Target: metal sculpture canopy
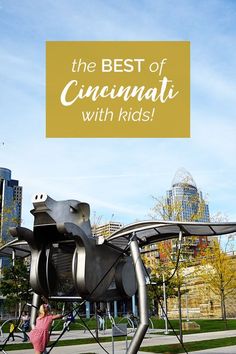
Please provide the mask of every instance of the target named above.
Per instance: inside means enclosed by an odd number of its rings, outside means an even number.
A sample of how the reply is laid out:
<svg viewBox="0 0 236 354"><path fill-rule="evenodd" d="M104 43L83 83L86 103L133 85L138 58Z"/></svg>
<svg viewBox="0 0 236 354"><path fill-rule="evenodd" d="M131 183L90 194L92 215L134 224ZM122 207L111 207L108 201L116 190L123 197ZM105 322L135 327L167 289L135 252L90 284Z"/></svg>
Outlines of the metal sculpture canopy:
<svg viewBox="0 0 236 354"><path fill-rule="evenodd" d="M211 223L189 222L165 221L149 220L151 221L143 221L134 223L127 225L114 233L104 240L105 243L108 243L122 250L126 249L130 241L132 234L136 234L138 243L141 248L147 245L170 239L178 238L181 230L184 237L203 236L217 236L235 233L236 231L236 223L232 222L220 223ZM14 250L15 256L19 258L23 258L29 256L31 253L30 248L27 242L16 239L11 241L0 248L0 256L11 257ZM126 251L129 252L129 247Z"/></svg>
<svg viewBox="0 0 236 354"><path fill-rule="evenodd" d="M171 239L178 238L181 231L184 237L201 236L215 236L225 234L230 234L236 232L236 223L209 223L189 222L167 221L144 221L135 223L128 225L117 231L106 240L110 243L121 249L126 248L130 240L131 235L135 233L140 247L166 240Z"/></svg>
<svg viewBox="0 0 236 354"><path fill-rule="evenodd" d="M30 282L34 292L31 322L36 318L36 308L42 295L46 297L61 300L79 298L95 301L107 301L127 298L135 294L138 287L139 297L139 305L140 323L128 350L128 354L133 354L137 353L148 326L148 314L145 276L140 255L140 248L150 244L183 236L214 236L236 232L236 223L210 223L150 221L139 222L126 226L102 241L92 235L89 216L90 209L88 204L74 200L56 201L43 193L35 194L33 201L34 208L31 212L34 216L34 226L33 230L21 227L17 227L10 230L11 234L16 238L0 249L0 256L26 257L31 255L30 274Z"/></svg>

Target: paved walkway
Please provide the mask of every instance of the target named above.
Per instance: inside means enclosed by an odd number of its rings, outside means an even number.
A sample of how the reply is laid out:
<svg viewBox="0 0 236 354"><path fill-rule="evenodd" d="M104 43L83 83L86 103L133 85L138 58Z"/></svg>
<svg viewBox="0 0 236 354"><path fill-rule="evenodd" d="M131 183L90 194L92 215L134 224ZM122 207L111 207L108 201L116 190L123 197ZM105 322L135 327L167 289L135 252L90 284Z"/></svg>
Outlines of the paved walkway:
<svg viewBox="0 0 236 354"><path fill-rule="evenodd" d="M90 353L103 354L106 352L97 344L84 344L86 345L81 345L58 347L54 348L51 352L53 354L81 354ZM230 330L228 331L222 331L205 333L189 334L184 336L184 342L190 342L211 339L231 337L236 337L236 330ZM178 343L177 337L173 336L167 336L161 333L156 335L157 330L153 330L147 334L141 346L148 346L164 344ZM223 354L225 353L232 354L236 353L236 346L222 348L210 349L206 351L196 351L190 353L199 354ZM66 332L62 339L87 338L92 336L88 331L84 333L84 331L69 331L71 332ZM124 341L120 342L115 342L115 354L125 354L126 343ZM112 343L101 343L105 350L110 354L112 353ZM35 352L31 349L21 351L10 351L9 354L17 354L21 353L28 354L32 354ZM98 336L111 336L111 330L107 330L105 334L100 332ZM57 338L57 333L50 338L53 340ZM16 338L16 342L22 341L18 338ZM139 354L146 354L140 351ZM151 354L150 352L147 354Z"/></svg>

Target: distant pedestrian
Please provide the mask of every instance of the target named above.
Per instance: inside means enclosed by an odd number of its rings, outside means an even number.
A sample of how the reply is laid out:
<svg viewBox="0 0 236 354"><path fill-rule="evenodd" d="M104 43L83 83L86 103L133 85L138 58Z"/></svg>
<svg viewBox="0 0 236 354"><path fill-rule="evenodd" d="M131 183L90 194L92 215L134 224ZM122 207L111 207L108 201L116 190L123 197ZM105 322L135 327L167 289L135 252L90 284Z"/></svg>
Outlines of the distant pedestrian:
<svg viewBox="0 0 236 354"><path fill-rule="evenodd" d="M24 342L26 342L28 339L27 333L25 333L29 330L30 326L30 319L28 313L27 312L25 313L22 314L21 322L22 320L21 324L21 328L24 336L23 341Z"/></svg>
<svg viewBox="0 0 236 354"><path fill-rule="evenodd" d="M69 331L70 329L70 324L74 322L75 321L72 311L67 317L65 320L63 327L63 329Z"/></svg>
<svg viewBox="0 0 236 354"><path fill-rule="evenodd" d="M10 321L9 337L9 339L12 338L12 341L15 341L14 334L15 329L15 325L14 325L13 321Z"/></svg>

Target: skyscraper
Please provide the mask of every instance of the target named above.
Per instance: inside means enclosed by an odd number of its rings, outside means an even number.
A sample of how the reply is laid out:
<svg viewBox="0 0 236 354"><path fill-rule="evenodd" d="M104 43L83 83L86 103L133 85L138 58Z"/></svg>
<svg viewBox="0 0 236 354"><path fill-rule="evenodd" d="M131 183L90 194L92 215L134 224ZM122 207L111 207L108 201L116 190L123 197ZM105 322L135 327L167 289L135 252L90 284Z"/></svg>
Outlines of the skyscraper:
<svg viewBox="0 0 236 354"><path fill-rule="evenodd" d="M209 207L205 200L203 199L202 192L198 189L194 180L190 173L183 168L176 171L176 173L173 180L171 189L167 191L166 200L166 219L176 221L183 221L206 222L210 222ZM204 236L199 236L201 237L189 238L185 237L183 241L182 248L182 252L185 256L190 257L195 257L198 253L200 249L205 248L208 244L208 238ZM173 254L176 254L176 242L171 242L172 246Z"/></svg>
<svg viewBox="0 0 236 354"><path fill-rule="evenodd" d="M9 227L16 226L20 226L21 222L22 193L22 188L19 184L18 180L11 179L11 170L4 168L0 167L0 242L5 243L11 239L9 232Z"/></svg>
<svg viewBox="0 0 236 354"><path fill-rule="evenodd" d="M169 210L169 220L188 221L209 222L209 209L208 205L203 198L201 190L198 190L195 182L193 178L189 172L182 168L176 172L176 173L172 182L172 188L167 191L167 195L166 199Z"/></svg>

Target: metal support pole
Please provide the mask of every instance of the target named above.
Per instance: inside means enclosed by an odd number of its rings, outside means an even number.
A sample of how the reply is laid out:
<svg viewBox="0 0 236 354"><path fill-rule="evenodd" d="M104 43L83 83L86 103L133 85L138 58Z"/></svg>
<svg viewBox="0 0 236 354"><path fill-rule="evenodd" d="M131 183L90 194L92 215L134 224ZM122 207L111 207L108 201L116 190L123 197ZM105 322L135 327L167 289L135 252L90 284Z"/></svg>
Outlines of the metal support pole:
<svg viewBox="0 0 236 354"><path fill-rule="evenodd" d="M165 277L163 273L163 292L164 308L164 315L165 325L165 329L164 334L168 334L168 327L167 312L167 303L166 294Z"/></svg>
<svg viewBox="0 0 236 354"><path fill-rule="evenodd" d="M90 302L88 301L85 302L86 310L86 319L90 319Z"/></svg>
<svg viewBox="0 0 236 354"><path fill-rule="evenodd" d="M15 264L16 252L13 248L12 253L12 265L14 268Z"/></svg>
<svg viewBox="0 0 236 354"><path fill-rule="evenodd" d="M179 278L178 267L177 269L177 273L178 289L178 300L179 318L179 334L180 342L183 343L183 339L182 322L182 312L181 293L181 286L179 282ZM181 229L179 232L179 240L178 245L179 253L181 250L182 241L182 237L183 235Z"/></svg>
<svg viewBox="0 0 236 354"><path fill-rule="evenodd" d="M99 337L98 332L98 325L99 327L98 320L97 308L97 304L95 301L94 306L96 321L96 325L95 332L97 341Z"/></svg>
<svg viewBox="0 0 236 354"><path fill-rule="evenodd" d="M113 332L113 324L112 326L112 354L115 354L114 339Z"/></svg>
<svg viewBox="0 0 236 354"><path fill-rule="evenodd" d="M32 303L31 307L32 306L31 310L30 323L31 328L34 328L35 325L38 312L39 305L40 299L40 295L39 295L35 293L33 295Z"/></svg>
<svg viewBox="0 0 236 354"><path fill-rule="evenodd" d="M114 301L114 318L117 318L118 316L118 310L117 305L117 301Z"/></svg>
<svg viewBox="0 0 236 354"><path fill-rule="evenodd" d="M186 291L186 321L189 322L189 317L188 302L188 294Z"/></svg>
<svg viewBox="0 0 236 354"><path fill-rule="evenodd" d="M134 316L135 316L139 315L137 313L136 306L136 302L135 295L133 295L132 298L132 312Z"/></svg>
<svg viewBox="0 0 236 354"><path fill-rule="evenodd" d="M128 349L127 354L137 354L143 339L148 328L148 313L147 296L145 276L141 256L136 237L134 236L130 244L130 248L135 270L136 277L138 285L139 305L139 310L140 320L139 325L136 331Z"/></svg>

